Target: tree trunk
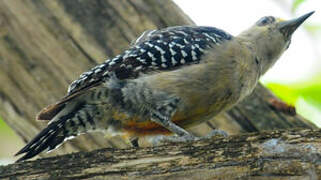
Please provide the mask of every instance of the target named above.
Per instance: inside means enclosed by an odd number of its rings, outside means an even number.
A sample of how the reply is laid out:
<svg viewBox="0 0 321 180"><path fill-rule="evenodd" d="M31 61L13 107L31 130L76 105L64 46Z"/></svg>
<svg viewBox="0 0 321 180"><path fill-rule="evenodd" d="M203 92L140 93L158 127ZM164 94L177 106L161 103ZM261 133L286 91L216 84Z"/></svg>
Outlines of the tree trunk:
<svg viewBox="0 0 321 180"><path fill-rule="evenodd" d="M31 161L9 165L5 167L0 167L0 179L75 179L79 180L84 179L191 179L195 180L198 179L255 179L268 180L284 179L301 180L305 179L316 180L321 177L321 131L301 130L295 130L289 131L279 130L277 131L256 133L231 136L227 138L217 137L200 141L188 143L169 144L161 146L135 149L102 149L89 152L83 152Z"/></svg>
<svg viewBox="0 0 321 180"><path fill-rule="evenodd" d="M0 5L0 81L2 85L0 89L0 115L9 126L26 142L32 138L45 126L47 122L35 122L35 116L40 109L58 100L65 95L68 85L82 73L98 63L102 62L107 58L115 56L124 50L132 40L145 30L162 28L168 26L194 24L173 2L166 0L121 0L117 1L111 0L48 0L36 1L14 0L1 0ZM233 134L244 132L260 131L264 129L277 129L296 127L311 128L316 127L299 116L290 116L271 108L267 100L274 96L259 84L253 95L231 110L216 117L211 121L191 129L197 135L203 135L211 131L214 126ZM85 151L105 147L127 147L126 143L118 137L109 140L105 139L99 134L81 136L55 151L51 155L75 151ZM127 152L123 149L118 152Z"/></svg>

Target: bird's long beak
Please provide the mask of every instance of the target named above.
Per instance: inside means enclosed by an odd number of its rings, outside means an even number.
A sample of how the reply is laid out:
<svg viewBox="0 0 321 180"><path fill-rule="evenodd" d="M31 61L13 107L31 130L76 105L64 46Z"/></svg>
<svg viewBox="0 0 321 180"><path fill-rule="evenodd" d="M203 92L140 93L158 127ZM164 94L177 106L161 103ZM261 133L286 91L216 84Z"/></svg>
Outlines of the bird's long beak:
<svg viewBox="0 0 321 180"><path fill-rule="evenodd" d="M284 34L285 37L289 38L298 27L309 17L315 12L313 11L311 12L306 14L302 16L291 20L285 21L283 21L279 23L279 27L280 31Z"/></svg>

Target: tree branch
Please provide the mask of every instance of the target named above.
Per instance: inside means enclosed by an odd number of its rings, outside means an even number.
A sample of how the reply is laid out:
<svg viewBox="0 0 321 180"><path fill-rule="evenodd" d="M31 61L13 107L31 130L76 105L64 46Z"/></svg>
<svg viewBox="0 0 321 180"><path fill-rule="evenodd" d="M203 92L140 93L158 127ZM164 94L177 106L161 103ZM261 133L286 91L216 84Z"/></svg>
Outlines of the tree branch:
<svg viewBox="0 0 321 180"><path fill-rule="evenodd" d="M116 149L110 148L97 150L89 152L82 152L18 163L0 167L0 179L4 178L31 179L63 179L65 178L74 179L163 179L251 179L290 179L318 179L321 175L321 130L316 131L304 129L296 130L281 130L232 136L227 138L219 137L195 142L170 144L154 147L122 149Z"/></svg>

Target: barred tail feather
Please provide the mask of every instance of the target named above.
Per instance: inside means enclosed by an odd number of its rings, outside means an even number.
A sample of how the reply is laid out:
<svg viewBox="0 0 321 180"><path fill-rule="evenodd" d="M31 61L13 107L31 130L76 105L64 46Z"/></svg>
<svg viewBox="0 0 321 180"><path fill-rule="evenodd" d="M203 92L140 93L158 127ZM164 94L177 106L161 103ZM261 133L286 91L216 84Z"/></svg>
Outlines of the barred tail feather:
<svg viewBox="0 0 321 180"><path fill-rule="evenodd" d="M18 158L18 162L24 160L31 158L37 155L46 149L50 150L54 149L57 145L61 144L64 140L66 138L63 132L63 128L65 121L61 120L59 121L50 123L47 127L43 130L33 139L23 148L17 153L15 154L17 155L25 153L25 155L19 159Z"/></svg>
<svg viewBox="0 0 321 180"><path fill-rule="evenodd" d="M45 129L44 129L23 148L15 155L24 154L24 156L19 159L18 162L24 160L31 158L46 150L51 151L59 146L65 141L81 133L95 129L96 124L94 120L94 116L96 108L96 106L90 106L82 104L78 104L68 113L59 117L56 117L57 120L51 121Z"/></svg>

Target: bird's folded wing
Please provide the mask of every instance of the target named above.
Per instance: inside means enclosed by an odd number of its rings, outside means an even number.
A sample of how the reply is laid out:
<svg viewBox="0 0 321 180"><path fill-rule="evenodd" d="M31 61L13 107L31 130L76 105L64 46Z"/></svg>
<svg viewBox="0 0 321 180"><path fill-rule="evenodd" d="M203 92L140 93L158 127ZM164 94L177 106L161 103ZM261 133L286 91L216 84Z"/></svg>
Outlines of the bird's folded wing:
<svg viewBox="0 0 321 180"><path fill-rule="evenodd" d="M84 93L89 89L97 86L109 79L112 74L116 76L119 79L133 79L138 77L142 73L159 73L163 71L167 71L176 69L201 62L203 54L205 54L207 49L216 45L223 43L224 41L232 39L231 35L219 29L212 27L182 26L177 27L172 27L160 30L152 30L144 32L132 45L128 50L112 59L107 60L103 63L80 75L80 78L71 83L69 87L67 96L60 101L43 109L38 115L36 119L43 120L50 120L63 108L65 103L78 96Z"/></svg>

